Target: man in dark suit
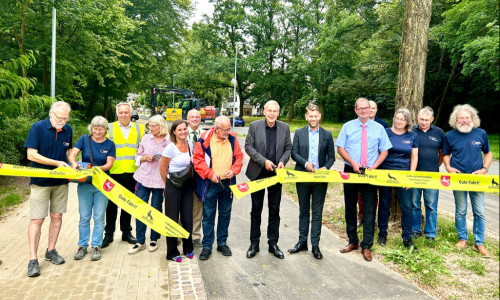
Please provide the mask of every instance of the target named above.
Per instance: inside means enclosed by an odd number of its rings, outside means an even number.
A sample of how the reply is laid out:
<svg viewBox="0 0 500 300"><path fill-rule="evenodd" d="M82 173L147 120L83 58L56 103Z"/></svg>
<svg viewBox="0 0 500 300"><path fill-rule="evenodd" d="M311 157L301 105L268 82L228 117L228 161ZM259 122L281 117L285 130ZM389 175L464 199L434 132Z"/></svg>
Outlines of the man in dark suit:
<svg viewBox="0 0 500 300"><path fill-rule="evenodd" d="M289 126L285 123L277 120L279 113L279 105L275 100L270 100L265 104L264 109L265 120L260 120L251 122L245 144L245 151L249 155L250 159L246 172L246 176L251 180L256 180L269 177L276 175L275 169L285 168L284 167L290 157L292 147L291 143ZM284 255L277 245L279 235L280 215L279 217L282 185L278 183L267 188L268 194L268 202L269 214L267 236L268 236L269 252L273 253L277 258L283 259ZM259 245L261 233L260 229L265 190L261 190L251 194L252 201L251 218L251 226L250 235L251 245L247 253L247 258L253 258L259 250Z"/></svg>
<svg viewBox="0 0 500 300"><path fill-rule="evenodd" d="M300 171L314 172L319 169L330 169L335 161L335 151L332 133L320 127L319 124L321 117L318 106L314 104L309 104L306 109L306 113L305 117L309 125L299 129L295 132L292 149L292 158L296 163L295 170ZM328 183L322 183L309 182L305 183L296 183L297 192L299 200L299 240L295 247L288 250L290 254L308 250L307 242L310 218L309 211L312 210L311 229L311 240L313 256L317 259L322 259L323 256L319 248L319 243L321 232L323 207L327 189Z"/></svg>

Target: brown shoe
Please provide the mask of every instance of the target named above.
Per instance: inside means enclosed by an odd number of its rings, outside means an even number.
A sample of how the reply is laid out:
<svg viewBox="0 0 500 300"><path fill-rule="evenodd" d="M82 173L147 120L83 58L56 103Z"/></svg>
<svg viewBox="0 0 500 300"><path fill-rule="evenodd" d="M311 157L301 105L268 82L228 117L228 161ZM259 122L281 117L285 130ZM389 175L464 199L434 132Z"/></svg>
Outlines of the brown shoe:
<svg viewBox="0 0 500 300"><path fill-rule="evenodd" d="M459 249L465 249L467 245L467 241L465 240L459 240L457 244L455 244L455 247Z"/></svg>
<svg viewBox="0 0 500 300"><path fill-rule="evenodd" d="M488 252L484 246L485 245L474 245L474 249L478 252L485 258L489 258L490 256Z"/></svg>
<svg viewBox="0 0 500 300"><path fill-rule="evenodd" d="M341 249L340 252L342 253L346 253L350 252L354 250L356 250L360 247L358 245L348 244L348 245Z"/></svg>
<svg viewBox="0 0 500 300"><path fill-rule="evenodd" d="M370 249L362 249L361 252L363 256L363 258L367 261L371 261L372 259L372 257Z"/></svg>

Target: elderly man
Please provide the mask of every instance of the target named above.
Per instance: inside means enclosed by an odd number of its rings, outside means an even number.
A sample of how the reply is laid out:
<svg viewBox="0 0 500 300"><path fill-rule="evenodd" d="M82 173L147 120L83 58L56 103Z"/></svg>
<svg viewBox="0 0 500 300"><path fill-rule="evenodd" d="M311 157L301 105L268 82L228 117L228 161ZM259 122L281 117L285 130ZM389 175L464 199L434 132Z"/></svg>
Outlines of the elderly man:
<svg viewBox="0 0 500 300"><path fill-rule="evenodd" d="M199 201L195 194L193 197L193 230L192 232L193 244L198 247L201 247L201 234L202 226L201 224L203 212L203 202ZM201 135L204 131L199 128L201 117L199 110L193 109L188 112L187 117L188 125L189 123L188 130L189 138L195 147L197 142Z"/></svg>
<svg viewBox="0 0 500 300"><path fill-rule="evenodd" d="M441 151L445 137L442 129L431 124L434 120L432 108L427 106L420 110L418 116L418 125L414 125L414 131L416 132L419 146L418 157L417 171L439 172L439 167L442 162L442 153ZM412 200L413 222L413 234L416 236L422 236L422 222L421 199L423 193L426 219L426 223L424 231L425 238L430 241L434 241L436 236L437 222L437 214L439 191L438 189L426 189L414 188Z"/></svg>
<svg viewBox="0 0 500 300"><path fill-rule="evenodd" d="M490 150L487 133L482 129L478 128L480 125L480 120L476 109L469 105L456 105L449 119L449 124L454 129L446 134L445 137L442 151L444 156L443 159L446 169L449 173L486 174L492 162L492 154ZM485 232L485 211L484 192L453 191L454 195L456 208L455 215L455 225L458 235L458 243L454 246L460 249L464 249L467 245L468 236L466 220L467 208L467 194L469 194L474 218L473 224L474 244L474 249L480 253L483 257L489 257L489 253L484 246Z"/></svg>
<svg viewBox="0 0 500 300"><path fill-rule="evenodd" d="M378 111L377 103L375 101L369 100L369 104L370 108L369 116L370 120L372 120L380 124L385 128L389 127L387 123L382 119L377 116L376 115ZM361 227L363 223L363 199L360 191L358 194L358 205L359 209L358 216L357 227ZM376 205L375 210L377 206L377 200L375 205Z"/></svg>
<svg viewBox="0 0 500 300"><path fill-rule="evenodd" d="M369 113L370 107L367 98L359 98L355 103L355 111L358 118L350 121L343 125L337 139L337 146L338 152L345 162L344 172L353 172L361 174L367 169L369 170L376 169L384 160L388 154L388 150L392 147L384 127L369 118ZM345 208L346 230L349 240L348 245L339 251L342 253L347 253L359 248L359 241L357 233L356 210L356 206L358 198L358 193L360 190L364 201L363 209L364 218L363 227L363 240L361 244L363 258L367 261L371 261L372 257L370 248L373 244L375 222L377 187L369 184L353 184L345 183L344 188Z"/></svg>
<svg viewBox="0 0 500 300"><path fill-rule="evenodd" d="M62 264L66 261L59 255L55 248L62 222L62 214L66 212L68 195L68 179L38 178L32 177L30 184L30 222L28 230L28 238L30 250L30 258L27 275L31 277L40 276L40 271L37 254L40 238L42 225L50 210L50 220L48 246L44 259L57 265ZM67 103L60 101L55 103L50 107L49 118L35 123L31 126L24 146L27 150L27 156L33 168L54 169L58 167L68 167L67 158L68 152L72 146L72 128L65 123L69 120L70 107Z"/></svg>
<svg viewBox="0 0 500 300"><path fill-rule="evenodd" d="M330 169L335 161L335 151L332 133L320 127L319 123L321 116L318 105L310 104L306 108L306 113L305 117L308 122L308 125L297 130L293 139L292 154L292 158L296 163L295 170L301 171L314 172L319 169ZM309 228L309 223L311 223L311 243L313 256L317 259L322 259L323 256L319 248L319 242L321 233L322 219L322 214L328 183L310 183L296 183L297 192L299 200L299 240L295 247L288 250L290 254L308 250L307 243ZM310 209L312 212L312 218L310 221Z"/></svg>
<svg viewBox="0 0 500 300"><path fill-rule="evenodd" d="M275 169L285 168L284 167L290 157L292 147L289 126L285 123L278 120L280 108L278 102L271 100L265 104L264 109L265 119L252 122L250 125L245 143L245 150L250 159L246 172L246 176L251 180L256 180L270 177L276 175ZM275 257L283 259L284 256L278 245L280 218L279 214L280 208L282 185L278 183L267 188L269 213L268 226L267 234L268 238L269 252L273 253ZM250 236L251 244L247 252L247 258L253 258L259 250L259 245L261 233L260 229L265 190L261 190L251 194L252 203L251 216L251 225Z"/></svg>
<svg viewBox="0 0 500 300"><path fill-rule="evenodd" d="M231 249L227 246L228 230L230 221L232 205L232 194L229 186L236 183L236 176L241 170L243 158L243 154L240 147L235 133L231 132L231 122L226 116L220 116L215 119L213 128L203 133L197 143L193 155L193 161L195 170L199 176L197 180L197 190L198 196L203 203L203 215L202 224L203 230L202 251L199 256L199 260L207 260L211 254L214 241L214 230L216 213L218 209L217 239L217 251L219 251L225 256L232 256Z"/></svg>
<svg viewBox="0 0 500 300"><path fill-rule="evenodd" d="M138 167L135 164L135 156L144 133L144 125L131 122L132 107L130 103L122 102L117 104L116 111L118 121L109 124L109 129L107 137L115 143L116 147L116 158L110 171L111 177L124 187L133 193L135 192L136 181L134 180L133 176ZM102 248L108 247L113 240L113 236L115 231L118 208L114 202L109 201L106 211L106 215L105 236L102 243ZM130 224L131 220L131 215L122 209L120 217L120 228L122 232L122 241L126 241L130 244L136 244L136 240L131 233L132 228Z"/></svg>

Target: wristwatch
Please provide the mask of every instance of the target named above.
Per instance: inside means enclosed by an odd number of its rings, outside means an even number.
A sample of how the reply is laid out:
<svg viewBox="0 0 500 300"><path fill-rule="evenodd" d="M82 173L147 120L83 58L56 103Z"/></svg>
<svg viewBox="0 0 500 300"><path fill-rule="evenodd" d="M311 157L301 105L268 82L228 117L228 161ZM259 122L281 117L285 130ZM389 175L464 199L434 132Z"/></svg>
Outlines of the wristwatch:
<svg viewBox="0 0 500 300"><path fill-rule="evenodd" d="M486 169L484 170L488 171L488 168L483 166L482 169Z"/></svg>

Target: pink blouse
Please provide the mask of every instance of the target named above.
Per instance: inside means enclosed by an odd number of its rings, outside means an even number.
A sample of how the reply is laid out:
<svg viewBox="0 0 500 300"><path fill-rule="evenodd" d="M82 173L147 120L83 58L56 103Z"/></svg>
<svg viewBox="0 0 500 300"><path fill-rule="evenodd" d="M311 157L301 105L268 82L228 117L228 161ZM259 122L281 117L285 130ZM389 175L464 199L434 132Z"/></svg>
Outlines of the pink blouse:
<svg viewBox="0 0 500 300"><path fill-rule="evenodd" d="M160 174L160 163L161 155L166 146L171 142L168 136L158 143L152 134L145 134L140 143L139 148L135 156L135 164L138 168L133 176L136 181L140 183L145 187L152 188L159 188L164 189L165 185ZM153 155L154 160L150 162L145 161L140 163L140 159L146 155Z"/></svg>

